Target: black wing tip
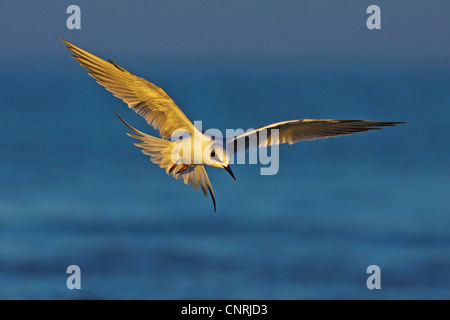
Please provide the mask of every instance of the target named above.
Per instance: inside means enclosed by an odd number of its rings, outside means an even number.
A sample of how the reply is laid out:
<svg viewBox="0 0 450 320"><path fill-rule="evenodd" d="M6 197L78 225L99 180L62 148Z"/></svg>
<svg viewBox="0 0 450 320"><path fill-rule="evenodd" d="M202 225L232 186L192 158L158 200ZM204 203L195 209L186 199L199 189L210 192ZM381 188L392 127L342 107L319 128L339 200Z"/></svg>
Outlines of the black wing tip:
<svg viewBox="0 0 450 320"><path fill-rule="evenodd" d="M123 72L125 72L125 70L121 67L115 63L115 62L110 59L108 59L108 63L109 62L115 67L119 70Z"/></svg>
<svg viewBox="0 0 450 320"><path fill-rule="evenodd" d="M339 123L348 123L349 125L354 124L355 128L367 130L378 130L384 127L390 127L402 124L406 124L406 122L400 121L387 121L365 120L338 120Z"/></svg>
<svg viewBox="0 0 450 320"><path fill-rule="evenodd" d="M377 126L394 126L400 124L404 124L407 122L393 121L380 121L379 124L374 124Z"/></svg>

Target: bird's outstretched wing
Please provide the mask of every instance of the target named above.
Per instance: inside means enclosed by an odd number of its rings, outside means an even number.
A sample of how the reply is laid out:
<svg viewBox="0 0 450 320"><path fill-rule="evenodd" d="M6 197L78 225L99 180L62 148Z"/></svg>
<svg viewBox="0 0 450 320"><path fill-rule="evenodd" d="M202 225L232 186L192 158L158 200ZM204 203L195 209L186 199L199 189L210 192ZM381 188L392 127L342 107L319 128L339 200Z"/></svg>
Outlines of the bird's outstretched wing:
<svg viewBox="0 0 450 320"><path fill-rule="evenodd" d="M214 206L214 211L216 211L216 203L213 189L205 169L203 165L192 165L186 166L182 163L174 164L171 157L173 148L177 141L171 141L157 138L149 135L136 129L126 122L120 115L116 113L119 118L134 134L128 133L126 135L142 141L134 144L141 148L143 153L149 156L151 161L164 169L168 175L172 175L176 179L182 179L185 184L188 185L192 183L192 185L197 192L200 186L206 198L209 190Z"/></svg>
<svg viewBox="0 0 450 320"><path fill-rule="evenodd" d="M254 130L248 131L227 141L227 150L231 150L234 153L254 147L265 147L273 145L286 143L291 144L306 140L312 140L362 132L379 129L386 126L393 126L404 122L377 121L355 120L315 120L305 119L303 120L296 120L280 122L268 125ZM272 129L278 129L278 136L272 133Z"/></svg>
<svg viewBox="0 0 450 320"><path fill-rule="evenodd" d="M173 132L177 129L183 129L193 134L194 127L192 123L169 96L160 88L146 80L131 73L110 60L106 61L64 40L61 40L67 44L67 48L74 53L73 58L80 62L83 67L88 70L90 75L115 96L127 103L130 108L143 117L152 126L159 131L161 137L165 139L170 139Z"/></svg>

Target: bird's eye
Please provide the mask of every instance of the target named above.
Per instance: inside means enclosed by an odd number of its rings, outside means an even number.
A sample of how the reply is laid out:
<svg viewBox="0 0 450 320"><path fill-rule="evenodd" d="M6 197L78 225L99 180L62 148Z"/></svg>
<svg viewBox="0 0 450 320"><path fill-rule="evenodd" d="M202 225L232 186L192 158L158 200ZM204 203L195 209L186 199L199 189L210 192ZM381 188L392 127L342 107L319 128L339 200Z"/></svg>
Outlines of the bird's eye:
<svg viewBox="0 0 450 320"><path fill-rule="evenodd" d="M211 152L211 157L214 158L216 154L215 155L215 150L214 148Z"/></svg>

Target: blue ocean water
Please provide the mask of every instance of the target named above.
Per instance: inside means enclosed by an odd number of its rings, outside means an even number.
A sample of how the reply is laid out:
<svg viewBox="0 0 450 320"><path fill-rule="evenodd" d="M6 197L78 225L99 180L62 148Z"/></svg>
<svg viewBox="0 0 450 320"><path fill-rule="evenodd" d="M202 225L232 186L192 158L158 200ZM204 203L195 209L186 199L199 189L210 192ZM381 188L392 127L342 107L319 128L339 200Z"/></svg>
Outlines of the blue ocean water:
<svg viewBox="0 0 450 320"><path fill-rule="evenodd" d="M143 56L121 65L163 87L192 120L203 120L204 127L247 129L278 121L303 118L325 118L406 121L405 125L357 135L280 146L280 170L275 176L260 176L258 165L234 165L235 183L224 170L208 169L216 196L218 212L214 214L211 200L167 176L134 146L123 125L114 114L115 109L132 125L149 134L157 134L141 118L97 84L72 60L66 57L57 63L46 61L20 68L13 64L3 66L0 75L1 100L0 135L0 299L448 299L450 295L449 116L450 80L448 68L389 62L370 65L355 61L327 62L319 61L217 61L163 60L151 66ZM82 290L68 290L66 268L70 265L79 265L82 273ZM366 268L370 265L380 265L382 290L368 290Z"/></svg>

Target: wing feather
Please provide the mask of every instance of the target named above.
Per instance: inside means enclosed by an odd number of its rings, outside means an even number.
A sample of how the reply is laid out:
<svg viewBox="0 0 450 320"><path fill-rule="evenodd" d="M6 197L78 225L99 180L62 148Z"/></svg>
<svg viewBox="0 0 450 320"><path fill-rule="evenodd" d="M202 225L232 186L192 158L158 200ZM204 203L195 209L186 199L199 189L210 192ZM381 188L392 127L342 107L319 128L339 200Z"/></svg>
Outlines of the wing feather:
<svg viewBox="0 0 450 320"><path fill-rule="evenodd" d="M272 124L253 130L248 131L227 141L227 149L233 151L233 153L242 151L254 147L265 147L273 145L286 143L291 144L302 141L319 139L344 135L360 132L366 132L372 130L378 130L382 127L393 126L404 122L381 121L359 120L317 120L305 119L303 120L296 120L280 122ZM272 129L278 130L278 136L272 134Z"/></svg>
<svg viewBox="0 0 450 320"><path fill-rule="evenodd" d="M67 44L67 48L76 55L72 56L82 65L97 82L103 86L115 96L123 100L132 109L146 120L148 124L159 130L160 136L164 139L170 139L173 132L178 129L184 129L193 134L194 127L192 123L169 96L160 88L150 82L131 73L110 60L106 61L64 40L63 41Z"/></svg>

